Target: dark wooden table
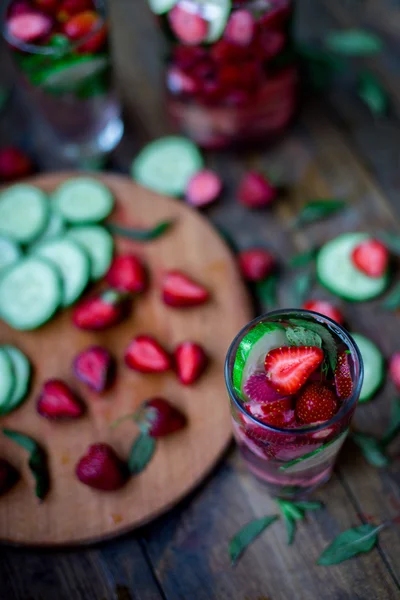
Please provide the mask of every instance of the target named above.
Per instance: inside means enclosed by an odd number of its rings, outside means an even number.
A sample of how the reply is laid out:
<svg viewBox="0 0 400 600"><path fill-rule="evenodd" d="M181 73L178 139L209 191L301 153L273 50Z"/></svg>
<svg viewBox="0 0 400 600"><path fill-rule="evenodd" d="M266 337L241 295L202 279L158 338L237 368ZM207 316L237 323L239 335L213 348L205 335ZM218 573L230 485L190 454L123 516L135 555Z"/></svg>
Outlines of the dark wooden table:
<svg viewBox="0 0 400 600"><path fill-rule="evenodd" d="M400 464L396 457L400 447L395 441L390 449L393 460L388 468L378 470L367 465L357 449L348 442L331 482L314 495L327 507L310 515L306 522L300 524L294 545L288 549L283 524L276 524L251 546L234 570L230 566L227 553L228 540L242 525L256 517L277 512L274 504L262 487L245 471L233 446L204 484L167 515L132 535L93 548L59 552L43 552L0 547L0 600L236 600L382 600L400 598L400 528L393 527L382 532L379 546L368 554L333 567L317 567L314 563L324 547L341 531L372 520L377 523L397 516L400 509ZM240 155L232 153L207 155L208 164L223 175L226 186L222 200L207 213L215 224L224 226L241 246L266 242L282 259L340 232L358 229L399 231L400 164L400 127L397 118L400 106L399 49L396 45L400 27L400 12L391 0L373 1L350 0L334 3L329 0L302 0L299 4L299 33L302 38L317 38L334 26L370 26L386 38L386 50L380 57L364 61L390 91L392 105L391 116L376 120L345 82L326 95L308 98L298 123L285 140L271 150ZM130 132L111 159L111 168L126 172L135 149L147 140L170 131L163 113L158 54L161 44L143 0L111 0L115 57ZM235 188L243 172L250 166L274 171L289 187L288 193L271 213L250 213L235 203ZM352 329L373 338L387 356L400 349L398 316L382 311L378 301L362 305L342 305ZM346 213L292 234L289 221L308 198L328 196L348 198L352 206ZM388 383L373 402L358 408L355 420L357 429L379 435L388 425L390 401L396 392ZM29 144L19 118L12 124L12 117L0 121L2 143L8 135ZM279 306L290 304L290 281L283 284ZM323 291L316 288L315 295L326 297Z"/></svg>

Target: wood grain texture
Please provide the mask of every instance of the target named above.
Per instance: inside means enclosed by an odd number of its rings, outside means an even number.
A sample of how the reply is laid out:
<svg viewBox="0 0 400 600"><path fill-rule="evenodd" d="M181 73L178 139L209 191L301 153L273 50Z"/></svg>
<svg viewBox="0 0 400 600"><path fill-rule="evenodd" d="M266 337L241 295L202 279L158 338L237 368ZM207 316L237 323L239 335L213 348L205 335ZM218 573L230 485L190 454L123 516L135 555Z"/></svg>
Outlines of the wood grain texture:
<svg viewBox="0 0 400 600"><path fill-rule="evenodd" d="M1 500L0 523L0 539L20 543L55 544L82 542L116 534L144 523L169 508L195 486L213 466L230 439L231 434L230 417L223 376L224 359L230 343L238 331L251 317L245 290L230 252L207 221L182 203L157 195L137 186L126 177L101 175L101 179L111 188L117 202L111 221L125 226L148 227L168 218L176 221L172 232L148 245L117 239L117 251L138 251L150 269L151 283L149 292L134 301L131 316L119 325L104 332L92 333L80 331L71 325L71 310L60 313L49 323L34 332L17 332L0 323L0 341L17 345L31 358L35 369L34 385L27 402L13 414L1 419L1 426L23 432L42 442L49 452L52 489L46 501L40 506L33 494L32 483L26 464L26 453L4 437L0 437L0 454L11 459L23 472L23 481ZM131 420L114 430L109 427L117 418L132 413L147 397L165 396L188 416L189 426L181 433L158 442L158 451L146 471L133 479L120 491L109 494L96 492L79 483L74 474L74 466L92 442L109 442L122 457L127 457L134 437L139 432ZM210 365L206 373L196 385L183 387L172 372L164 375L146 376L131 371L123 365L123 353L131 338L140 334L152 334L171 352L181 340L193 340L203 345L210 357ZM52 423L38 416L34 403L44 380L59 377L71 384L86 401L89 415L76 422ZM100 399L72 376L73 357L84 348L98 343L108 348L119 362L116 384ZM206 305L187 310L170 309L160 299L161 280L166 269L180 269L208 287L212 297ZM67 176L47 175L32 181L47 192L51 192Z"/></svg>

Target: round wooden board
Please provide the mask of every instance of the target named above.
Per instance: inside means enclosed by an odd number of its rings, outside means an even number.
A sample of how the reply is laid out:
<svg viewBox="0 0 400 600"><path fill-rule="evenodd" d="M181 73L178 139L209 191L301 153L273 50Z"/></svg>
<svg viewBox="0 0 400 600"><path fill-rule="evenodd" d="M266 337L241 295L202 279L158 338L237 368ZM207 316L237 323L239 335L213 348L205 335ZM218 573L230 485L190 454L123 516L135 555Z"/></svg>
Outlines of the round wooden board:
<svg viewBox="0 0 400 600"><path fill-rule="evenodd" d="M0 321L0 343L12 343L19 347L31 358L35 371L31 393L25 404L11 415L0 419L0 426L21 431L40 441L48 450L52 484L50 493L41 505L35 496L33 480L27 466L27 452L0 434L0 456L9 459L22 473L22 479L9 493L0 498L0 540L17 544L52 545L91 543L119 534L144 524L173 506L198 484L213 467L230 440L231 432L230 415L223 373L224 358L231 340L252 315L248 297L228 248L204 218L181 202L158 195L135 185L130 179L116 175L100 175L100 179L110 187L116 197L116 208L109 221L130 227L149 227L164 219L176 219L176 224L170 232L153 242L140 244L120 238L116 239L117 251L135 251L144 257L151 274L150 290L135 300L130 318L110 330L93 334L77 330L71 324L71 310L64 310L45 326L33 332L16 332ZM92 442L109 442L125 459L138 430L131 420L112 431L110 424L117 418L133 411L145 398L163 395L187 414L190 425L183 431L158 442L156 454L148 468L119 491L110 493L99 492L82 485L74 476L75 465ZM195 340L205 347L211 358L210 366L198 383L190 387L181 386L173 372L160 375L139 375L123 365L124 350L132 337L141 333L154 334L170 351L182 340ZM70 368L73 358L80 350L94 343L108 347L118 360L117 380L112 389L100 398L75 379ZM75 422L54 423L37 416L35 401L44 379L61 377L82 395L88 408L86 416ZM160 300L160 281L164 270L177 268L187 272L210 289L213 300L197 308L179 310L166 307ZM30 182L49 192L74 173L38 176Z"/></svg>

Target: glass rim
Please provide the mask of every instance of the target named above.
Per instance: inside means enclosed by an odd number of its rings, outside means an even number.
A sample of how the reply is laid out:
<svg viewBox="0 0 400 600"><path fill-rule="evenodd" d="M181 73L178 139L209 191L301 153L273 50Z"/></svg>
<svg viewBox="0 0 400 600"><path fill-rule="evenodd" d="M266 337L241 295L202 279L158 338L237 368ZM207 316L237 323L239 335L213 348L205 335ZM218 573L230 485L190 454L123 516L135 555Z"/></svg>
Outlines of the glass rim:
<svg viewBox="0 0 400 600"><path fill-rule="evenodd" d="M230 346L227 353L224 370L225 381L229 396L238 410L249 420L256 426L260 426L267 431L293 435L301 435L315 433L335 424L343 418L355 405L359 398L363 381L364 369L362 357L359 349L349 332L336 322L328 317L317 312L300 309L289 308L287 309L281 309L263 314L257 317L244 326L235 337ZM276 427L263 422L246 411L242 403L242 399L238 395L234 389L232 379L230 372L230 364L233 353L237 351L238 344L247 332L255 325L272 317L288 315L288 313L295 313L299 316L311 317L322 324L321 321L329 324L331 328L340 332L340 336L348 345L357 359L357 363L359 367L358 380L351 397L330 420L315 425L294 429Z"/></svg>
<svg viewBox="0 0 400 600"><path fill-rule="evenodd" d="M103 0L93 0L96 10L100 17L99 22L93 30L89 32L86 36L73 43L70 43L64 50L60 48L49 46L42 46L35 44L22 41L10 34L7 29L7 11L14 0L6 0L1 13L0 11L0 33L3 37L13 48L30 54L61 58L85 43L91 39L107 22L107 16L106 5Z"/></svg>

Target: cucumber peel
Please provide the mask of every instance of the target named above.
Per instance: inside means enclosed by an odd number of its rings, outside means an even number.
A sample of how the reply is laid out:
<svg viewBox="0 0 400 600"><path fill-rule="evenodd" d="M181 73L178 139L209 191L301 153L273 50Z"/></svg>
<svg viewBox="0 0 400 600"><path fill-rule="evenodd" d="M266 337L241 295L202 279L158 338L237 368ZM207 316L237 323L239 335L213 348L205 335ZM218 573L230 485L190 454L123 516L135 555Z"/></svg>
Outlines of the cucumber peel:
<svg viewBox="0 0 400 600"><path fill-rule="evenodd" d="M352 336L360 351L364 365L364 379L360 395L359 402L362 403L366 402L374 396L383 382L385 375L385 363L383 355L379 349L371 340L360 334L354 333Z"/></svg>

